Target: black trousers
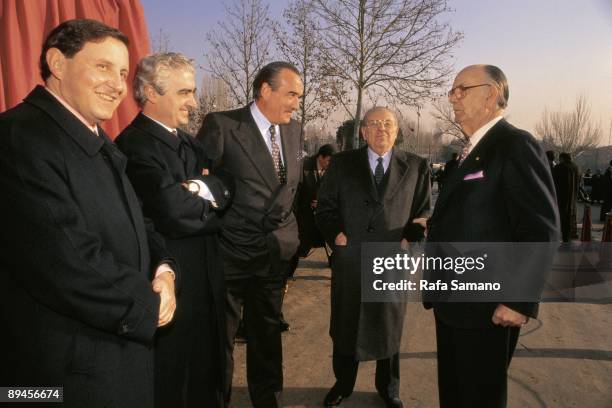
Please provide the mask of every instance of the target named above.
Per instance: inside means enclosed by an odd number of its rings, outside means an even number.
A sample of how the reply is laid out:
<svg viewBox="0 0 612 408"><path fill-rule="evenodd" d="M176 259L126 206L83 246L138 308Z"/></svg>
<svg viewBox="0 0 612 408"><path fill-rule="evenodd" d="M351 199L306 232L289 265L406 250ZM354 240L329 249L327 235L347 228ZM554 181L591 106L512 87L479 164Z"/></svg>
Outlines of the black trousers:
<svg viewBox="0 0 612 408"><path fill-rule="evenodd" d="M177 297L177 307L174 320L171 324L158 330L155 345L155 408L183 408L220 407L224 407L222 379L223 367L219 353L222 341L219 333L212 294L204 276L197 277L183 274L183 288Z"/></svg>
<svg viewBox="0 0 612 408"><path fill-rule="evenodd" d="M399 352L386 359L377 360L376 364L375 381L375 387L381 397L386 398L390 398L399 397L399 385L400 375ZM333 355L333 369L336 379L335 390L344 396L350 395L353 391L357 376L359 362L354 355L342 355L334 346Z"/></svg>
<svg viewBox="0 0 612 408"><path fill-rule="evenodd" d="M234 364L233 355L234 341L241 316L241 308L246 334L247 382L252 405L256 408L273 408L282 406L281 397L283 385L282 358L282 345L279 321L284 278L280 275L266 277L254 277L226 280L227 299L226 320L227 324L226 365L226 383L225 397L228 404L230 399Z"/></svg>
<svg viewBox="0 0 612 408"><path fill-rule="evenodd" d="M440 408L472 408L476 407L497 408L506 407L507 397L507 373L518 339L520 328L516 327L502 327L475 329L454 328L443 323L436 317L437 352L438 368L438 383L440 404Z"/></svg>

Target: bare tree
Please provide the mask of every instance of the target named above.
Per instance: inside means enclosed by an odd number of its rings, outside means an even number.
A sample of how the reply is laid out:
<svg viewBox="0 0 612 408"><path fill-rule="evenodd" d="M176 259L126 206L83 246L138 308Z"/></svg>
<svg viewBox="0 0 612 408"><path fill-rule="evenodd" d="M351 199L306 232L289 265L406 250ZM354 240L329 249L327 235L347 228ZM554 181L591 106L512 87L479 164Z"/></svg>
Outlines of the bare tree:
<svg viewBox="0 0 612 408"><path fill-rule="evenodd" d="M245 105L252 100L252 83L256 74L269 57L272 46L272 27L274 23L270 18L269 7L260 0L236 0L225 8L226 19L217 23L216 29L212 30L207 34L206 38L210 48L210 52L206 54L207 70L225 83L231 94L233 107Z"/></svg>
<svg viewBox="0 0 612 408"><path fill-rule="evenodd" d="M468 139L462 130L460 125L455 121L452 106L445 98L439 98L431 103L432 109L431 115L436 121L436 125L442 135L450 136L458 141L461 145L465 145Z"/></svg>
<svg viewBox="0 0 612 408"><path fill-rule="evenodd" d="M154 53L165 53L169 51L170 36L166 33L160 28L159 32L151 40L152 47L151 48Z"/></svg>
<svg viewBox="0 0 612 408"><path fill-rule="evenodd" d="M445 83L450 73L450 68L447 62L453 47L462 39L462 34L452 30L449 25L438 21L441 15L449 11L446 0L315 0L316 11L321 21L323 65L328 75L339 80L349 82L357 95L354 118L359 122L365 91L383 94L389 103L397 102L408 105L420 104L423 99L432 97L434 90ZM346 147L352 147L358 136L356 125L351 142Z"/></svg>
<svg viewBox="0 0 612 408"><path fill-rule="evenodd" d="M191 134L195 135L200 128L204 117L210 112L227 110L233 107L232 104L233 102L226 84L220 79L209 74L204 74L197 96L198 106L194 109L190 111L188 124L183 126L183 130Z"/></svg>
<svg viewBox="0 0 612 408"><path fill-rule="evenodd" d="M536 126L536 133L541 137L545 148L559 152L567 152L571 154L575 157L579 155L583 152L597 147L602 135L601 127L592 123L591 118L591 110L589 104L584 96L579 96L576 100L573 111L558 111L550 112L547 107L543 113L541 121Z"/></svg>
<svg viewBox="0 0 612 408"><path fill-rule="evenodd" d="M313 120L326 118L335 106L336 102L344 91L333 78L328 77L322 69L320 50L319 46L321 42L319 25L314 14L313 0L295 0L289 4L282 14L286 22L284 27L276 26L274 31L279 50L285 59L295 65L301 73L304 86L304 94L300 109L301 133L304 137L306 124Z"/></svg>

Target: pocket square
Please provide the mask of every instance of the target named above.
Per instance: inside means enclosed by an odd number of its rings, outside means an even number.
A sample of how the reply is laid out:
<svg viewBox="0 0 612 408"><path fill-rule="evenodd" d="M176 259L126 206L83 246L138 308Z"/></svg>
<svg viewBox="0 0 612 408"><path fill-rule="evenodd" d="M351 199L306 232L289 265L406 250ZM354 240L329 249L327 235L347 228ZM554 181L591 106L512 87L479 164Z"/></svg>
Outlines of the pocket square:
<svg viewBox="0 0 612 408"><path fill-rule="evenodd" d="M479 171L472 173L466 174L463 179L464 181L478 179L484 178L484 172L483 170L479 170Z"/></svg>

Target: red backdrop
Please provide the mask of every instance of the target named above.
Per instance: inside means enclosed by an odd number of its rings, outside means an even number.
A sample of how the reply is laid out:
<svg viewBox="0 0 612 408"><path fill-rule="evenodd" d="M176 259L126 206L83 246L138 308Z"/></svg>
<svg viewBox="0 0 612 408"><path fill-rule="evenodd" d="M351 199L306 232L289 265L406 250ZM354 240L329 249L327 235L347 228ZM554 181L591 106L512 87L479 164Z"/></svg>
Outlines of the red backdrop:
<svg viewBox="0 0 612 408"><path fill-rule="evenodd" d="M120 30L129 37L130 66L129 93L117 110L113 118L103 124L104 129L113 139L132 120L139 110L132 96L131 83L137 62L150 51L148 32L145 21L143 9L139 0L0 0L0 112L17 105L36 84L42 84L38 64L43 42L47 34L61 22L76 18L88 18L97 20Z"/></svg>

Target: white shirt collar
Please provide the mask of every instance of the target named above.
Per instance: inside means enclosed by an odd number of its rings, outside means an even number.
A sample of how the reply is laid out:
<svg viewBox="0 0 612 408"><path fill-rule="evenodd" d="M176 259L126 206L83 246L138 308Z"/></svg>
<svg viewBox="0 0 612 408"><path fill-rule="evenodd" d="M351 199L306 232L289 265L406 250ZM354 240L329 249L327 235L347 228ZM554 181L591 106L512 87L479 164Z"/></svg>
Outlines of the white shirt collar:
<svg viewBox="0 0 612 408"><path fill-rule="evenodd" d="M92 125L78 112L71 106L60 96L55 93L49 88L45 86L45 89L65 107L70 112L75 116L88 128L97 135L100 135L97 128L97 124Z"/></svg>
<svg viewBox="0 0 612 408"><path fill-rule="evenodd" d="M471 146L470 151L472 151L485 134L499 121L504 117L500 114L500 115L495 117L495 118L488 122L477 130L469 139Z"/></svg>
<svg viewBox="0 0 612 408"><path fill-rule="evenodd" d="M369 147L367 149L369 162L372 173L374 173L376 167L378 163L378 158L381 157L383 158L383 167L385 172L387 171L390 161L392 150L392 148L388 151L382 156L380 156Z"/></svg>
<svg viewBox="0 0 612 408"><path fill-rule="evenodd" d="M148 118L161 126L167 130L174 135L177 135L178 133L176 129L177 128L172 128L167 126L161 122L143 113L142 114Z"/></svg>
<svg viewBox="0 0 612 408"><path fill-rule="evenodd" d="M270 127L272 124L258 108L256 102L253 102L250 106L250 111L261 134L265 138L268 132ZM275 125L276 133L278 136L280 133L279 125Z"/></svg>

